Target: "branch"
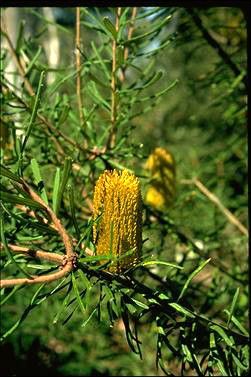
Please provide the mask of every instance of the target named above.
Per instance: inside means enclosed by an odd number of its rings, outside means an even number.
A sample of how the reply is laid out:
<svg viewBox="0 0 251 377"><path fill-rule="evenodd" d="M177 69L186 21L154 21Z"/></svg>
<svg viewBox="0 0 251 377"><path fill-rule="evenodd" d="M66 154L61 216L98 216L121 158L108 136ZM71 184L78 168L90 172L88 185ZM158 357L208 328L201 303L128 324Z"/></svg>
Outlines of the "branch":
<svg viewBox="0 0 251 377"><path fill-rule="evenodd" d="M51 261L61 263L63 263L63 261L65 257L56 253L41 251L43 250L37 250L23 246L8 244L8 248L9 247L11 251L21 253L27 254L32 257L36 257L37 258ZM1 247L1 251L2 249L2 243L0 243Z"/></svg>
<svg viewBox="0 0 251 377"><path fill-rule="evenodd" d="M116 60L117 42L116 38L113 37L112 46L112 70L111 89L112 93L111 104L112 107L111 112L111 123L112 125L111 132L108 138L107 145L107 149L111 148L109 147L114 147L115 143L115 139L117 112L117 108L116 87ZM122 8L118 7L116 13L116 26L115 24L116 32L118 33L120 25L120 21L121 9Z"/></svg>
<svg viewBox="0 0 251 377"><path fill-rule="evenodd" d="M73 270L75 263L76 257L72 250L71 242L67 232L59 220L51 209L23 180L22 184L23 188L31 197L34 200L43 206L45 211L49 214L56 230L57 230L61 237L65 246L66 254L62 259L60 255L53 257L52 256L53 253L44 254L40 251L37 255L45 259L57 261L63 263L63 267L60 271L53 273L49 275L37 276L32 277L34 278L23 278L0 280L0 286L3 287L10 286L20 284L34 284L44 282L50 282L58 279L64 276ZM14 251L20 251L21 249L17 246L13 248L13 244L10 248Z"/></svg>
<svg viewBox="0 0 251 377"><path fill-rule="evenodd" d="M187 11L191 16L194 22L199 29L202 33L203 36L212 47L216 50L218 54L223 60L230 68L236 76L240 76L241 72L237 65L233 62L228 54L223 50L221 46L209 33L202 23L202 22L198 14L191 8L186 8ZM245 85L246 89L247 87L247 75L245 75L242 80Z"/></svg>
<svg viewBox="0 0 251 377"><path fill-rule="evenodd" d="M81 96L81 73L80 52L80 7L76 7L76 59L77 77L76 88L78 104L80 120L81 124L82 125L86 124L83 109L83 104ZM85 148L87 148L87 141L85 138Z"/></svg>
<svg viewBox="0 0 251 377"><path fill-rule="evenodd" d="M220 210L227 218L232 224L238 227L238 228L244 235L248 237L248 229L230 212L221 202L217 196L209 191L197 178L193 178L192 180L183 180L180 182L187 184L193 184L206 196L214 203L217 205Z"/></svg>
<svg viewBox="0 0 251 377"><path fill-rule="evenodd" d="M137 7L133 7L132 10L132 16L130 21L130 25L128 31L128 41L131 39L134 28L135 21L137 12ZM124 65L128 57L129 52L129 48L130 47L126 46L124 52ZM125 66L121 71L120 81L123 83L125 80Z"/></svg>

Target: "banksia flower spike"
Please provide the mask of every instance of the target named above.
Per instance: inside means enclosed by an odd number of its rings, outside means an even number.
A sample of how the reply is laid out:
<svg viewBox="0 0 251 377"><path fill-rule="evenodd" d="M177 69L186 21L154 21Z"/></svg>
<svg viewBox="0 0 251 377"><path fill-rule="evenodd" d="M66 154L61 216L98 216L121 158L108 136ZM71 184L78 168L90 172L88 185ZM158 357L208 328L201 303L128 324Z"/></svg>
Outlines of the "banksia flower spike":
<svg viewBox="0 0 251 377"><path fill-rule="evenodd" d="M119 273L138 263L141 255L142 241L142 203L139 178L125 170L119 171L115 170L111 171L105 170L96 183L94 193L94 198L93 202L94 208L94 212L93 239L96 246L96 254L99 256L107 256L111 255L112 261L109 267L109 272ZM108 260L104 258L103 263Z"/></svg>
<svg viewBox="0 0 251 377"><path fill-rule="evenodd" d="M157 147L154 151L148 158L146 165L146 169L150 170L151 182L146 194L146 202L151 205L155 208L159 210L163 210L172 203L174 198L175 192L175 162L173 157L168 151L161 147Z"/></svg>

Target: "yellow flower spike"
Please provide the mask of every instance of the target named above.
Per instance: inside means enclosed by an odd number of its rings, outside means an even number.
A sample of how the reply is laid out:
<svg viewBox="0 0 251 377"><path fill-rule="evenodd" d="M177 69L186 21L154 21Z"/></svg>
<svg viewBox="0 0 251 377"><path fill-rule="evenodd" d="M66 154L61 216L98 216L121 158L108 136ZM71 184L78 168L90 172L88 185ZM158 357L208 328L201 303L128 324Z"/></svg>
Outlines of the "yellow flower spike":
<svg viewBox="0 0 251 377"><path fill-rule="evenodd" d="M112 262L109 268L109 272L119 273L138 263L141 255L142 241L142 202L139 178L125 170L119 171L115 170L111 171L105 170L99 178L96 183L94 191L94 198L93 202L94 210L93 240L96 245L96 254L99 256L109 256L111 250ZM129 251L128 256L122 256ZM103 264L107 259L101 261Z"/></svg>
<svg viewBox="0 0 251 377"><path fill-rule="evenodd" d="M148 158L146 165L146 169L150 170L151 176L151 181L150 186L146 194L146 202L154 207L159 210L163 210L172 203L174 198L175 192L175 162L173 157L168 151L161 147L157 147L154 151Z"/></svg>

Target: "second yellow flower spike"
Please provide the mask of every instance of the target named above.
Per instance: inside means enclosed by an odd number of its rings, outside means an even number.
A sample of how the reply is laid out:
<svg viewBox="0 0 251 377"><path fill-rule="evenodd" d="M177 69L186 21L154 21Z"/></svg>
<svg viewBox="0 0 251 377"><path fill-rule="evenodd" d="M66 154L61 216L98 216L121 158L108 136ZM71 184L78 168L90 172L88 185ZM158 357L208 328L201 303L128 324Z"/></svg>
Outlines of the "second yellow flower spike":
<svg viewBox="0 0 251 377"><path fill-rule="evenodd" d="M150 175L151 179L150 186L147 191L146 196L146 202L151 205L155 208L159 210L163 210L172 203L174 198L175 192L175 162L173 156L168 151L161 147L157 147L154 151L148 158L146 165L146 169L150 170Z"/></svg>

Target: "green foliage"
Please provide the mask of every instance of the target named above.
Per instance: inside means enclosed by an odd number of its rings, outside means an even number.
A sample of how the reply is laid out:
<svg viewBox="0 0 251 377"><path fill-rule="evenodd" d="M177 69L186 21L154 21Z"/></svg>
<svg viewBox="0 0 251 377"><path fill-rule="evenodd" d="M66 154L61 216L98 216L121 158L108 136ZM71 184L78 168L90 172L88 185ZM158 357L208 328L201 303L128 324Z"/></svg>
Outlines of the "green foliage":
<svg viewBox="0 0 251 377"><path fill-rule="evenodd" d="M80 49L75 48L75 26L48 21L38 8L23 8L23 17L33 21L37 28L29 38L24 34L25 22L21 21L17 39L12 52L9 44L1 50L1 134L1 174L1 249L0 260L1 280L53 274L58 268L48 260L34 258L34 254L13 252L13 245L65 256L65 243L53 224L45 205L51 207L70 237L77 259L75 269L60 279L49 283L13 285L1 288L1 336L2 374L7 375L204 375L249 375L249 351L247 237L248 215L247 192L247 82L246 24L244 14L240 8L187 9L183 8L138 8L135 16L133 7L120 8L80 8ZM175 157L177 169L176 200L170 208L160 212L144 204L142 262L122 275L113 275L105 270L109 262L97 265L98 257L86 254L86 250L96 252L92 240L92 198L95 182L104 169L129 169L140 177L144 200L148 179L144 166L148 155L156 146L168 147ZM54 26L60 43L60 58L57 68L48 67L44 46L50 34L48 26ZM23 72L18 69L10 80L7 64L14 56L23 66ZM31 196L25 184L33 188L44 202L45 207ZM199 178L208 191L202 191L194 178ZM80 51L81 65L76 67L76 51ZM8 30L2 30L2 39L8 40ZM54 80L48 84L47 79L52 72ZM75 15L75 9L69 8L69 14Z"/></svg>

